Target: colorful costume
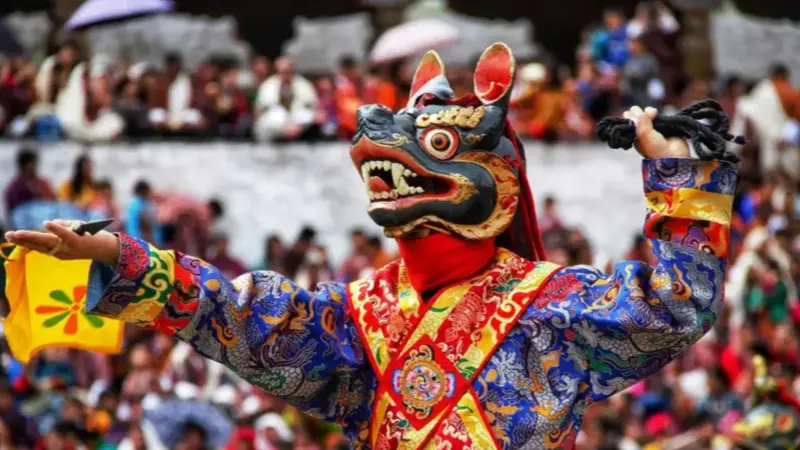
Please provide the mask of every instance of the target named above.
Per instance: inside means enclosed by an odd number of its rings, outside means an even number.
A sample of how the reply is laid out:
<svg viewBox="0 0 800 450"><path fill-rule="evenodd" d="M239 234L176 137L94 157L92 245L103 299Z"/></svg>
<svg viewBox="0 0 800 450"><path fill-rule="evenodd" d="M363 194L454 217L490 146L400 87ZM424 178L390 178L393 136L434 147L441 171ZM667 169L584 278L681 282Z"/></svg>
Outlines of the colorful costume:
<svg viewBox="0 0 800 450"><path fill-rule="evenodd" d="M476 95L454 100L438 56L427 53L415 75L408 107L396 114L380 105L360 108L351 156L368 189L370 217L398 241L401 257L364 280L348 284L329 284L309 293L278 273L254 272L229 282L218 270L197 258L155 248L144 242L121 235L121 258L116 267L95 263L91 272L87 306L95 313L154 328L188 342L202 354L229 367L249 381L311 415L341 424L356 449L543 449L570 448L576 439L584 410L663 367L710 329L721 306L723 278L736 173L734 164L686 159L645 160L642 166L648 210L644 228L660 261L655 269L635 260L618 264L610 276L586 266L563 268L545 261L536 225L533 201L525 175L522 147L505 119L515 63L508 47L498 43L486 50L475 71Z"/></svg>

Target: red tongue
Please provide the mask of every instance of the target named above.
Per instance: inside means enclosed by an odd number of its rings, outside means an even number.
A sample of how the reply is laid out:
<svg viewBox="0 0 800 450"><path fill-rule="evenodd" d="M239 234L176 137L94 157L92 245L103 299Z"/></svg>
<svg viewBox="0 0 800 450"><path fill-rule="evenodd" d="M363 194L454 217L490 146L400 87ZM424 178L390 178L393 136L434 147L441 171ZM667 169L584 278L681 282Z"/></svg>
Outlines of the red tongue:
<svg viewBox="0 0 800 450"><path fill-rule="evenodd" d="M376 193L387 192L391 192L391 187L381 178L377 176L371 176L368 181L369 189L372 192Z"/></svg>

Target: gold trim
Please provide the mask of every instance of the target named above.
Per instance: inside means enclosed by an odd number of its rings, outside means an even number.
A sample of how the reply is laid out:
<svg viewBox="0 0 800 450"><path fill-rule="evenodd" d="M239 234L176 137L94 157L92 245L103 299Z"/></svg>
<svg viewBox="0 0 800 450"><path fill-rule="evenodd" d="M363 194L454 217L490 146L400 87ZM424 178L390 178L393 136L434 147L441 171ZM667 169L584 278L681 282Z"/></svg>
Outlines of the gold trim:
<svg viewBox="0 0 800 450"><path fill-rule="evenodd" d="M407 137L398 133L393 133L391 139L387 139L375 141L376 144L385 145L387 146L398 147L408 143L409 141Z"/></svg>
<svg viewBox="0 0 800 450"><path fill-rule="evenodd" d="M691 188L680 188L664 191L654 191L646 193L647 207L652 211L672 218L711 221L727 227L730 223L732 213L733 197L729 195L709 192Z"/></svg>
<svg viewBox="0 0 800 450"><path fill-rule="evenodd" d="M482 141L485 136L485 134L484 133L478 134L470 133L465 136L465 140L467 144L472 145L473 145L481 141Z"/></svg>
<svg viewBox="0 0 800 450"><path fill-rule="evenodd" d="M457 126L461 128L472 129L476 128L485 114L485 109L483 106L475 107L468 107L454 106L454 107L442 110L432 114L422 114L418 116L415 123L418 128L426 128L432 125L449 126Z"/></svg>

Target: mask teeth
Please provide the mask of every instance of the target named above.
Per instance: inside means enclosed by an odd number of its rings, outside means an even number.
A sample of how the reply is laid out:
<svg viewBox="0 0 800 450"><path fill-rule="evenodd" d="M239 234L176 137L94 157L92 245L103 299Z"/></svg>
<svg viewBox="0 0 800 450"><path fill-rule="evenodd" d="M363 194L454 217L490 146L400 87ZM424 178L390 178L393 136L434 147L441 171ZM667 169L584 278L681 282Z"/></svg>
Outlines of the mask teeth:
<svg viewBox="0 0 800 450"><path fill-rule="evenodd" d="M361 174L367 190L367 195L370 200L389 200L421 194L425 192L424 188L417 186L409 186L407 179L419 177L416 173L396 162L383 160L373 160L364 162L361 167ZM379 171L390 174L392 188L390 192L371 192L369 180L371 176L376 176Z"/></svg>

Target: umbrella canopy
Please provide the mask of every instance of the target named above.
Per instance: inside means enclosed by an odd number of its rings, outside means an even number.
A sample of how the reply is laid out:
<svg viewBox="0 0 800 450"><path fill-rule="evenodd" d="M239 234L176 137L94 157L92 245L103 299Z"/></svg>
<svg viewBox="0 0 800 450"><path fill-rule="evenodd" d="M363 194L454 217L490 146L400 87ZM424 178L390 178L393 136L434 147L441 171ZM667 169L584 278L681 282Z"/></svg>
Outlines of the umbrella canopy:
<svg viewBox="0 0 800 450"><path fill-rule="evenodd" d="M167 400L155 408L145 412L145 419L152 425L163 444L169 448L174 448L181 438L185 425L192 424L205 430L210 448L222 448L228 441L233 430L233 426L230 420L216 407L209 403L195 401L173 400Z"/></svg>
<svg viewBox="0 0 800 450"><path fill-rule="evenodd" d="M391 28L384 32L376 42L372 50L370 60L374 63L381 63L412 56L433 49L451 44L459 39L459 30L455 27L440 20L427 18L404 23Z"/></svg>
<svg viewBox="0 0 800 450"><path fill-rule="evenodd" d="M66 23L65 29L69 31L82 29L101 24L147 15L171 11L173 7L172 0L88 0L83 3Z"/></svg>

